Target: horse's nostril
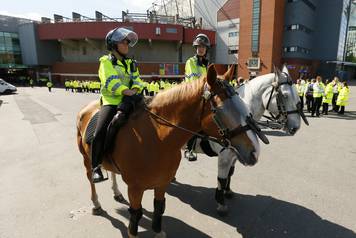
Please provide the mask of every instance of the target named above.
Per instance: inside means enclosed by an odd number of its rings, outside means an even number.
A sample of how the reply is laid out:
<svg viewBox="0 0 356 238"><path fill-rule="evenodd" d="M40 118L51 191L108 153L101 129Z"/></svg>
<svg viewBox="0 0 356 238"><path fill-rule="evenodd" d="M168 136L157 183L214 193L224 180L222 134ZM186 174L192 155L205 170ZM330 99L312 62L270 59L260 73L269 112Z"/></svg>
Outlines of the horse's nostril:
<svg viewBox="0 0 356 238"><path fill-rule="evenodd" d="M297 129L295 128L291 128L289 131L290 134L294 135L296 133Z"/></svg>
<svg viewBox="0 0 356 238"><path fill-rule="evenodd" d="M255 152L251 152L250 158L249 165L255 165L258 159L257 153L254 151Z"/></svg>

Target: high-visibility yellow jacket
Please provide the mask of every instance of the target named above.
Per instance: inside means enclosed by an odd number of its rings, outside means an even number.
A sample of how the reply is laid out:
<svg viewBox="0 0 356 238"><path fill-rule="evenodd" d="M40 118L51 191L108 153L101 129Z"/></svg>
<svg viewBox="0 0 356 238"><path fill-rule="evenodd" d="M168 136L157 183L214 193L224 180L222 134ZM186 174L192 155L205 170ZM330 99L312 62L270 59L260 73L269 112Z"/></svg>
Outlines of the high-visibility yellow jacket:
<svg viewBox="0 0 356 238"><path fill-rule="evenodd" d="M48 83L47 81L47 86L48 88L53 87L53 84L50 80Z"/></svg>
<svg viewBox="0 0 356 238"><path fill-rule="evenodd" d="M307 84L296 84L296 88L299 96L304 96L305 90L305 85Z"/></svg>
<svg viewBox="0 0 356 238"><path fill-rule="evenodd" d="M140 94L142 90L143 86L137 66L135 72L133 68L135 63L130 59L124 59L128 70L125 70L125 67L121 61L117 59L117 65L114 66L112 63L109 55L105 55L100 58L99 76L101 83L101 99L103 105L116 105L120 104L123 98L122 92L127 89L132 89L136 88Z"/></svg>
<svg viewBox="0 0 356 238"><path fill-rule="evenodd" d="M350 90L348 87L342 87L342 88L339 93L336 104L339 106L344 106L348 105L349 96Z"/></svg>
<svg viewBox="0 0 356 238"><path fill-rule="evenodd" d="M322 103L326 103L330 104L332 103L333 93L333 85L334 84L330 83L325 87L325 94L324 92Z"/></svg>
<svg viewBox="0 0 356 238"><path fill-rule="evenodd" d="M198 65L198 60L197 56L193 56L186 61L185 68L185 81L190 81L198 79L202 76L206 76L207 72L207 68L203 65L203 66Z"/></svg>
<svg viewBox="0 0 356 238"><path fill-rule="evenodd" d="M316 82L313 85L313 98L318 98L323 96L324 92L324 87L325 87L323 83L319 82L320 83Z"/></svg>

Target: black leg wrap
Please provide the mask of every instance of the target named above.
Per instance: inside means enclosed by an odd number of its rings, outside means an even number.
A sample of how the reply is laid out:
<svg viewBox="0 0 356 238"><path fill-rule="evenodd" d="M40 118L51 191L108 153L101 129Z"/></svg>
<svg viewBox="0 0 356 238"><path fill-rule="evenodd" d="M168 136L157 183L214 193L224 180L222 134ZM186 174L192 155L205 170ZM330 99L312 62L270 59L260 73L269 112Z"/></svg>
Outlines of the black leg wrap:
<svg viewBox="0 0 356 238"><path fill-rule="evenodd" d="M216 188L215 198L218 203L223 205L225 204L224 197L224 189L226 188L227 180L227 179L218 178L218 182L220 186L219 185L217 189ZM219 188L220 187L220 190Z"/></svg>
<svg viewBox="0 0 356 238"><path fill-rule="evenodd" d="M235 168L234 166L230 168L228 176L227 183L225 189L227 191L231 190L230 187L231 177L234 173Z"/></svg>
<svg viewBox="0 0 356 238"><path fill-rule="evenodd" d="M154 210L152 223L152 227L153 231L157 233L161 232L162 228L161 229L162 221L162 216L165 210L165 199L163 200L158 200L154 199Z"/></svg>
<svg viewBox="0 0 356 238"><path fill-rule="evenodd" d="M215 196L215 198L217 202L218 203L222 205L225 205L224 194L224 190L221 189L220 191L217 187L216 189Z"/></svg>
<svg viewBox="0 0 356 238"><path fill-rule="evenodd" d="M231 177L234 173L235 168L236 167L232 166L229 171L229 175L227 176Z"/></svg>
<svg viewBox="0 0 356 238"><path fill-rule="evenodd" d="M137 210L131 208L131 207L127 210L129 210L130 216L129 230L130 234L136 236L138 232L138 225L139 221L143 215L142 208L136 209Z"/></svg>

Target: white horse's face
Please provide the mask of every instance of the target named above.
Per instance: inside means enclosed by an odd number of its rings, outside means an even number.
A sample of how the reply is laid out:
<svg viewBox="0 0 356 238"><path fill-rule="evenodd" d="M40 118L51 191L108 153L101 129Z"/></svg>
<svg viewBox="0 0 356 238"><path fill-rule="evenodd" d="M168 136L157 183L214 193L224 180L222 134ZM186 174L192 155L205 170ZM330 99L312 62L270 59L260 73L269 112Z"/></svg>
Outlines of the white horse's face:
<svg viewBox="0 0 356 238"><path fill-rule="evenodd" d="M292 84L284 84L280 86L281 100L286 112L293 112L298 111L298 104L300 104L300 99L297 92L296 87ZM301 118L299 113L288 113L286 117L287 117L287 119L284 130L293 135L298 131L301 125ZM288 78L289 76L290 75L286 75L283 77ZM289 79L282 79L283 81L287 81Z"/></svg>
<svg viewBox="0 0 356 238"><path fill-rule="evenodd" d="M294 135L299 129L301 125L301 118L298 112L298 105L300 104L300 100L295 86L293 84L288 72L284 72L277 71L275 74L275 78L273 84L274 88L274 92L268 110L275 115L281 115L278 119L284 126L284 130L292 135ZM270 92L265 95L267 102Z"/></svg>

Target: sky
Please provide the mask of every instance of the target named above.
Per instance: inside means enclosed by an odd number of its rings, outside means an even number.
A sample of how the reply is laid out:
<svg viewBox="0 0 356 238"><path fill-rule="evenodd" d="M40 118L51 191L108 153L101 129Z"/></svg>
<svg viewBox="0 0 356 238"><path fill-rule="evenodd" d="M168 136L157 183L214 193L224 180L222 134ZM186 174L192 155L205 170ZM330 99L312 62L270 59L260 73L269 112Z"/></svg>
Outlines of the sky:
<svg viewBox="0 0 356 238"><path fill-rule="evenodd" d="M95 18L95 12L96 10L110 17L116 18L121 17L122 11L130 10L128 12L145 13L148 8L150 8L155 0L103 0L99 1L89 0L59 0L55 1L45 0L12 0L4 1L1 2L0 15L7 15L26 18L35 20L39 20L43 17L48 17L53 19L53 14L56 14L71 18L72 16L72 12L76 12L88 17Z"/></svg>

